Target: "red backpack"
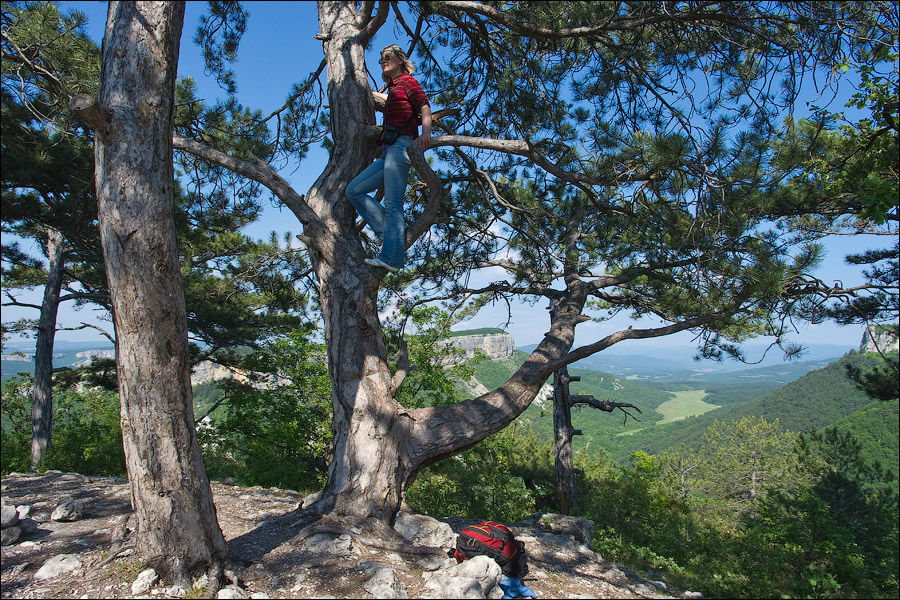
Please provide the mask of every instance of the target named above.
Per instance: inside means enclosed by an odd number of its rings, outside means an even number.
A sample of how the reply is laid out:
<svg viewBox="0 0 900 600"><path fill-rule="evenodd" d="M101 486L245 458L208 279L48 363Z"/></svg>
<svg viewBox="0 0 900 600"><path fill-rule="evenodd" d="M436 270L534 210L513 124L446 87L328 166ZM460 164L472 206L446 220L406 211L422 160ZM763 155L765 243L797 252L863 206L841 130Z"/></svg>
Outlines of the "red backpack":
<svg viewBox="0 0 900 600"><path fill-rule="evenodd" d="M449 557L456 559L458 563L478 555L485 555L495 560L506 576L520 578L528 572L527 561L527 554L523 543L516 540L509 528L502 524L490 521L485 521L481 523L468 526L463 529L457 538L456 547L448 552Z"/></svg>

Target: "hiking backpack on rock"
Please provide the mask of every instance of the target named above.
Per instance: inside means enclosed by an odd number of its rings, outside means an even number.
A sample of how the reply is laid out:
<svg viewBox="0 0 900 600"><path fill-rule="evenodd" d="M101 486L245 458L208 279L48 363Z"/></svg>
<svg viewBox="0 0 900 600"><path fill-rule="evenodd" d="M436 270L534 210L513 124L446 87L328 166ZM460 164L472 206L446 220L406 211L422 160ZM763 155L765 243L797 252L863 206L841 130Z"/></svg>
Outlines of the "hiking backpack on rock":
<svg viewBox="0 0 900 600"><path fill-rule="evenodd" d="M516 540L509 528L502 524L490 521L484 521L481 523L468 526L463 529L457 538L456 547L448 552L449 557L456 559L458 563L478 555L486 555L495 560L505 575L509 577L521 578L528 572L527 561L527 554L523 543Z"/></svg>

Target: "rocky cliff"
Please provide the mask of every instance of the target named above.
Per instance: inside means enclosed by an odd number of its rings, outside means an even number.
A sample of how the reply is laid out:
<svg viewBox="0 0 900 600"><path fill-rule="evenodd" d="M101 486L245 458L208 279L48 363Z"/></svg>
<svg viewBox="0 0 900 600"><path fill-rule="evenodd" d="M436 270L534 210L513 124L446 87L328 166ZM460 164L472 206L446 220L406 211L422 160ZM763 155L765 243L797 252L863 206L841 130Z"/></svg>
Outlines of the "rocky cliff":
<svg viewBox="0 0 900 600"><path fill-rule="evenodd" d="M445 365L452 365L475 357L476 350L481 349L491 361L511 357L516 348L514 338L506 333L491 333L487 334L462 335L446 339L445 344L457 348L464 352L461 356L448 357L441 362Z"/></svg>
<svg viewBox="0 0 900 600"><path fill-rule="evenodd" d="M900 348L900 341L898 341L897 332L896 328L890 329L884 325L871 325L865 332L861 341L860 347L860 351L867 352L877 352L879 351L884 353L896 351Z"/></svg>

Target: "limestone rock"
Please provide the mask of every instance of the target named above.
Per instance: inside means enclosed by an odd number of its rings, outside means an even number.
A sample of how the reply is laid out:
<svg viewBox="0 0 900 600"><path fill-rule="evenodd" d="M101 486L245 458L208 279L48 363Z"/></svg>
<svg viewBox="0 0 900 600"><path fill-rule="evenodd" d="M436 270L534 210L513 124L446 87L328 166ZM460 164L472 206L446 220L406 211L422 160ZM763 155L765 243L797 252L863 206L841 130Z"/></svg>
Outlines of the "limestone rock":
<svg viewBox="0 0 900 600"><path fill-rule="evenodd" d="M42 580L51 579L68 572L81 568L82 562L75 554L61 554L48 559L38 570L34 576L34 580Z"/></svg>
<svg viewBox="0 0 900 600"><path fill-rule="evenodd" d="M305 546L309 551L320 554L327 554L340 557L352 555L354 549L352 539L348 534L344 534L336 538L328 534L323 533L312 536L306 541Z"/></svg>
<svg viewBox="0 0 900 600"><path fill-rule="evenodd" d="M454 545L456 537L449 525L431 517L401 511L396 518L394 528L403 537L417 545L445 548L449 548Z"/></svg>
<svg viewBox="0 0 900 600"><path fill-rule="evenodd" d="M249 594L246 591L235 585L229 585L217 591L217 599L245 599L249 598Z"/></svg>
<svg viewBox="0 0 900 600"><path fill-rule="evenodd" d="M425 587L427 591L424 597L429 598L452 598L481 599L492 597L502 576L501 569L494 560L486 556L480 555L447 569L426 574L427 580Z"/></svg>
<svg viewBox="0 0 900 600"><path fill-rule="evenodd" d="M588 518L551 513L543 514L539 521L542 526L549 529L554 533L571 535L578 541L590 547L593 543L594 531L594 523Z"/></svg>
<svg viewBox="0 0 900 600"><path fill-rule="evenodd" d="M155 570L151 568L143 571L138 575L136 579L131 585L131 593L136 596L144 593L148 591L160 580Z"/></svg>
<svg viewBox="0 0 900 600"><path fill-rule="evenodd" d="M4 546L13 545L18 541L22 534L21 528L17 526L11 526L2 529L2 533L0 533L0 545Z"/></svg>
<svg viewBox="0 0 900 600"><path fill-rule="evenodd" d="M69 499L63 500L53 511L50 517L52 521L65 522L75 521L83 517L83 509L81 504L70 498Z"/></svg>
<svg viewBox="0 0 900 600"><path fill-rule="evenodd" d="M465 354L461 357L448 357L443 360L442 364L449 365L473 358L477 349L482 350L491 361L511 357L515 350L514 338L506 333L496 333L494 334L485 334L463 335L447 339L441 342L449 346L461 349Z"/></svg>
<svg viewBox="0 0 900 600"><path fill-rule="evenodd" d="M370 578L363 584L363 588L376 598L387 599L404 599L408 598L408 591L393 569L385 565L380 565L371 570L372 574Z"/></svg>
<svg viewBox="0 0 900 600"><path fill-rule="evenodd" d="M0 509L0 526L3 530L9 527L15 526L18 521L19 517L17 509L13 506L2 504L2 509Z"/></svg>

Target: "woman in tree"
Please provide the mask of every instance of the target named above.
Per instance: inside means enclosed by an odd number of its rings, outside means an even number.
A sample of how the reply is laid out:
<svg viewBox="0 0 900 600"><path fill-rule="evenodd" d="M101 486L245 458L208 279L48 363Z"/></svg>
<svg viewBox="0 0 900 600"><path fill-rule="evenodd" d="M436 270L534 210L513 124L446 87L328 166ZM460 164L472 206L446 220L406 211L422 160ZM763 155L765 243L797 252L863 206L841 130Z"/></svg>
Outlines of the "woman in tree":
<svg viewBox="0 0 900 600"><path fill-rule="evenodd" d="M384 237L379 257L364 260L367 264L396 272L402 268L405 258L405 224L403 211L410 161L406 151L408 145L415 141L424 152L430 148L432 119L429 101L418 82L411 76L415 67L398 45L390 45L382 50L379 62L382 68L382 76L387 85L387 94L372 92L375 96L385 101L383 130L379 143L383 148L380 156L349 183L345 193L357 211L377 234ZM384 185L384 207L367 193ZM418 135L418 116L421 116L422 134Z"/></svg>

